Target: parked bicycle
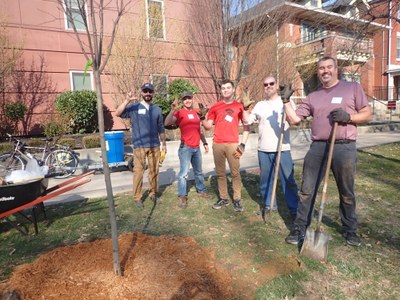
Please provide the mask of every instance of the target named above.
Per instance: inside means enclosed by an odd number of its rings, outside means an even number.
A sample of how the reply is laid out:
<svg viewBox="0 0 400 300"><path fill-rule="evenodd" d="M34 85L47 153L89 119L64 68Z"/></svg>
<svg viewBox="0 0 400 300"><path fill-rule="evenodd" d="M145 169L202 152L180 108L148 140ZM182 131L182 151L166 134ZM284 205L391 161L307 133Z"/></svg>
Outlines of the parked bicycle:
<svg viewBox="0 0 400 300"><path fill-rule="evenodd" d="M24 170L29 159L33 158L37 160L39 166L48 165L48 175L57 178L66 178L74 174L77 168L78 168L79 160L76 153L70 150L69 147L58 145L52 146L51 143L54 139L50 138L42 139L45 143L44 147L35 147L26 145L22 140L11 135L7 133L7 135L14 144L13 152L0 155L0 176L4 177L10 174L14 170Z"/></svg>

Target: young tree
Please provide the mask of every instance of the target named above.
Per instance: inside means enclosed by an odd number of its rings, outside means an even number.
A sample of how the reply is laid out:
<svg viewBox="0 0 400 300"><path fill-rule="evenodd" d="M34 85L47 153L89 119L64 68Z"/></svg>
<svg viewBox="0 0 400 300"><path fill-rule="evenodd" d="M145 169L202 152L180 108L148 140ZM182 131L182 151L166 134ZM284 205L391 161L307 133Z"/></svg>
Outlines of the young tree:
<svg viewBox="0 0 400 300"><path fill-rule="evenodd" d="M114 270L117 275L121 275L121 270L119 260L119 252L117 228L114 202L105 142L104 133L103 99L102 92L102 84L100 76L104 71L104 69L110 57L118 26L122 16L127 12L127 6L132 2L128 0L112 0L108 1L100 0L96 1L92 0L58 0L60 6L64 11L69 23L72 24L75 35L83 54L88 62L87 66L91 66L93 71L97 97L97 107L102 157L109 209L113 250L113 260ZM86 29L84 35L79 34L76 27L77 22ZM106 17L107 15L107 22L112 22L111 32L105 32Z"/></svg>

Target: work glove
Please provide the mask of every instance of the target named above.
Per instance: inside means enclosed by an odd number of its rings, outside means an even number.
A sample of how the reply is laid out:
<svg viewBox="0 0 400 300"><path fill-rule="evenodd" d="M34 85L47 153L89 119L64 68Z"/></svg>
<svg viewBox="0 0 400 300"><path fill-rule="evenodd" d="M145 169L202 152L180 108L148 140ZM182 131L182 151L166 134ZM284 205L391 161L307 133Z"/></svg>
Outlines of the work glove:
<svg viewBox="0 0 400 300"><path fill-rule="evenodd" d="M205 106L201 103L198 104L199 108L199 111L197 112L198 116L200 119L201 120L205 120L206 115L209 109L205 107L203 107Z"/></svg>
<svg viewBox="0 0 400 300"><path fill-rule="evenodd" d="M244 110L248 111L251 107L255 102L255 101L250 99L250 96L248 92L246 91L244 91L243 94L242 101L241 101L243 105L244 109Z"/></svg>
<svg viewBox="0 0 400 300"><path fill-rule="evenodd" d="M340 108L336 108L330 112L330 115L333 121L336 122L345 123L349 123L350 119L351 119L349 114L347 112Z"/></svg>
<svg viewBox="0 0 400 300"><path fill-rule="evenodd" d="M291 84L287 84L289 85L280 85L279 88L279 94L281 98L283 103L288 103L290 100L290 98L294 91Z"/></svg>
<svg viewBox="0 0 400 300"><path fill-rule="evenodd" d="M234 157L238 159L242 156L245 150L245 144L241 143L237 146L237 147L233 154Z"/></svg>
<svg viewBox="0 0 400 300"><path fill-rule="evenodd" d="M165 159L166 155L166 151L162 150L160 153L159 164L160 168L162 166L163 162Z"/></svg>

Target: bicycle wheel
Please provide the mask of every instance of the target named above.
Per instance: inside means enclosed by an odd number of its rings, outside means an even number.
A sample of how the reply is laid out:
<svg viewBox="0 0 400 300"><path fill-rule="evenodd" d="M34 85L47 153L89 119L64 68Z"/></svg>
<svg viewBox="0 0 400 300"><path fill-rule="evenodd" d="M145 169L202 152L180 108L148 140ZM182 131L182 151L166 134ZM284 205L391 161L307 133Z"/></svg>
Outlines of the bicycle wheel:
<svg viewBox="0 0 400 300"><path fill-rule="evenodd" d="M17 170L24 170L25 166L24 161L18 156L12 155L11 153L7 153L0 156L0 176L5 178L6 176L10 175L12 171Z"/></svg>
<svg viewBox="0 0 400 300"><path fill-rule="evenodd" d="M45 165L49 167L48 175L55 174L54 178L66 178L70 176L75 173L76 169L78 166L78 160L74 154L70 151L66 150L54 150L47 156L45 161Z"/></svg>

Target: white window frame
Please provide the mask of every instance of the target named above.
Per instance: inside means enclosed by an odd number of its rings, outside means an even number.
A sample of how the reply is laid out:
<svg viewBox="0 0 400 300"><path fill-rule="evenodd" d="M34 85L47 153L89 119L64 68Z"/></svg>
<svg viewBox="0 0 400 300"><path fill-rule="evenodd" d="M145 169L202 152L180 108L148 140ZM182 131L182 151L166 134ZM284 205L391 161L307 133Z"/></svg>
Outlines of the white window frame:
<svg viewBox="0 0 400 300"><path fill-rule="evenodd" d="M86 72L82 71L71 70L70 72L69 70L70 83L70 87L71 91L76 91L76 89L74 89L73 78L73 74L83 74ZM87 70L86 75L89 75L90 79L91 88L90 90L94 91L94 80L93 73L92 71L88 71Z"/></svg>
<svg viewBox="0 0 400 300"><path fill-rule="evenodd" d="M154 73L155 74L151 74L151 80L156 89L157 89L157 87L154 81L154 77L164 77L166 82L166 90L167 88L166 93L167 93L166 97L168 97L168 92L169 78L168 74L164 74ZM157 94L160 94L160 91L157 91Z"/></svg>
<svg viewBox="0 0 400 300"><path fill-rule="evenodd" d="M71 31L75 30L72 28L74 27L69 27L68 24L68 18L66 13L67 7L66 9L65 1L63 0L62 5L63 3L64 13L64 21L65 29ZM85 1L85 5L86 19L88 19L87 10L87 4L86 0L83 1ZM81 32L87 31L84 29L76 28L77 31L83 31ZM80 10L78 9L77 9L78 11ZM89 27L89 22L88 25ZM70 1L72 0L68 0Z"/></svg>
<svg viewBox="0 0 400 300"><path fill-rule="evenodd" d="M146 14L147 35L147 37L150 39L162 40L166 40L166 32L164 6L164 0L145 0ZM162 19L163 33L163 37L161 38L155 37L151 37L150 34L150 30L149 13L148 15L149 9L149 2L157 2L161 3L162 11Z"/></svg>

